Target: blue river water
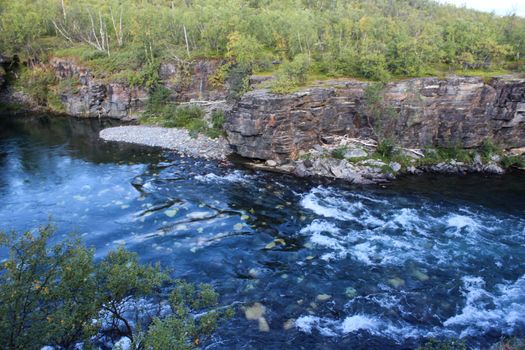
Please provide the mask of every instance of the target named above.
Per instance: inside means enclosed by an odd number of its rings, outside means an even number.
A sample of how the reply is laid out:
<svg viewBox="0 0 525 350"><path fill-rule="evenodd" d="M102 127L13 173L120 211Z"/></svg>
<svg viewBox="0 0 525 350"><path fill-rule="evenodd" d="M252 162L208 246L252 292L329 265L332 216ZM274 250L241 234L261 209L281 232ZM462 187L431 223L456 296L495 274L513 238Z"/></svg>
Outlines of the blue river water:
<svg viewBox="0 0 525 350"><path fill-rule="evenodd" d="M158 262L173 270L174 275L191 281L212 283L220 294L222 303L262 304L269 331L259 328L258 322L246 319L242 307L238 308L235 317L219 328L208 348L269 349L277 348L302 349L413 349L429 338L463 338L470 348L484 348L506 336L525 336L525 175L520 173L487 177L478 176L456 177L432 176L406 178L384 186L357 187L342 183L299 179L288 176L253 171L237 166L184 157L162 150L104 142L98 139L98 131L110 122L45 116L15 117L2 116L0 120L0 230L31 230L50 221L57 227L57 241L74 232L88 245L96 248L98 258L120 245L139 253L143 262Z"/></svg>

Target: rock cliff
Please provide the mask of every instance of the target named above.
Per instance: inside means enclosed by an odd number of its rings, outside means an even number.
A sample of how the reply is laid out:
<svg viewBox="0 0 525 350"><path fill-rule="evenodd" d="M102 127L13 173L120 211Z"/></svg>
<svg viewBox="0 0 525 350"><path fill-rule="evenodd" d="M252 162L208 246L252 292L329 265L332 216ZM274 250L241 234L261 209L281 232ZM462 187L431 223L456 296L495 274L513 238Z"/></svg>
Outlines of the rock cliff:
<svg viewBox="0 0 525 350"><path fill-rule="evenodd" d="M327 82L287 95L275 95L264 89L254 90L244 95L228 114L226 129L230 143L240 155L251 158L283 160L294 159L300 151L323 143L323 137L334 135L347 135L351 137L366 138L374 135L379 130L393 138L403 146L417 148L429 146L455 146L467 148L479 146L485 139L490 139L504 147L525 147L525 79L506 77L495 78L485 83L482 78L458 77L449 77L445 79L431 78L421 78L404 80L386 85L382 91L385 109L375 113L365 98L369 84L352 80Z"/></svg>
<svg viewBox="0 0 525 350"><path fill-rule="evenodd" d="M132 87L127 84L109 79L95 76L91 70L78 64L73 59L57 58L51 58L49 62L59 80L73 79L77 86L75 91L62 94L61 98L67 114L94 117L107 117L121 119L135 119L143 109L149 95L147 90L141 87ZM197 60L184 66L174 63L166 62L161 65L159 71L162 84L172 91L172 98L174 102L187 102L191 100L205 100L212 101L225 99L226 93L224 89L212 87L208 80L220 65L220 60Z"/></svg>
<svg viewBox="0 0 525 350"><path fill-rule="evenodd" d="M487 81L476 77L416 78L389 83L376 92L380 95L380 106L371 104L369 94L374 85L354 80L335 80L321 82L297 92L284 95L271 94L267 89L255 89L245 94L237 101L226 104L227 88L210 83L213 77L224 62L216 59L201 59L189 63L165 62L160 65L159 72L161 83L171 91L171 99L175 102L197 101L207 109L222 108L228 113L225 128L230 144L238 154L244 157L282 162L297 158L300 152L324 143L324 139L331 136L345 135L351 138L375 138L379 135L391 137L398 145L409 148L418 148L442 146L477 147L487 138L505 148L525 147L525 78L511 77L497 77ZM66 114L90 117L107 117L121 119L132 119L138 117L149 97L149 91L141 87L133 87L114 78L98 76L90 69L69 58L53 57L48 63L59 81L65 83L69 80L71 86L60 93ZM262 79L253 77L252 84L261 84ZM3 73L0 69L0 87L3 82Z"/></svg>

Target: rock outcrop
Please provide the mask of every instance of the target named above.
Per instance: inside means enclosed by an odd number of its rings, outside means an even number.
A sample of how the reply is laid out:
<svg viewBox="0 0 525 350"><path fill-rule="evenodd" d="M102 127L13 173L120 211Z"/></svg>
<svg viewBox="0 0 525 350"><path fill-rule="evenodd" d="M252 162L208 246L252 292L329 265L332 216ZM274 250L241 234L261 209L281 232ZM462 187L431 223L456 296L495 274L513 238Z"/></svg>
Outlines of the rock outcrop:
<svg viewBox="0 0 525 350"><path fill-rule="evenodd" d="M129 86L129 84L102 77L96 77L92 70L76 63L72 58L50 58L49 64L59 80L71 79L75 86L73 90L62 93L61 97L66 113L71 115L93 117L107 117L121 119L135 119L143 109L149 97L149 93L145 88ZM225 99L226 93L224 89L212 87L209 83L209 78L221 64L219 60L199 60L184 66L173 63L163 63L159 71L162 84L172 91L172 98L174 102L187 102L193 100L203 100L212 101Z"/></svg>
<svg viewBox="0 0 525 350"><path fill-rule="evenodd" d="M508 148L525 146L525 79L506 77L495 78L486 83L482 78L460 77L450 77L445 79L431 78L416 78L388 84L382 92L386 108L380 112L379 118L374 118L375 113L364 97L369 84L352 80L348 81L330 81L292 94L276 95L265 89L255 90L245 94L228 114L226 129L230 143L240 155L251 158L285 161L296 157L300 151L309 149L315 145L323 143L323 137L333 135L346 135L350 137L367 138L375 135L378 129L392 137L402 146L417 148L432 146L455 146L467 148L479 146L485 139L491 139L496 143Z"/></svg>
<svg viewBox="0 0 525 350"><path fill-rule="evenodd" d="M195 101L216 101L226 99L227 92L223 86L214 86L210 79L225 62L217 59L210 59L206 60L198 60L190 64L186 64L170 62L160 64L159 74L162 82L165 87L172 91L172 100L182 102L194 100Z"/></svg>

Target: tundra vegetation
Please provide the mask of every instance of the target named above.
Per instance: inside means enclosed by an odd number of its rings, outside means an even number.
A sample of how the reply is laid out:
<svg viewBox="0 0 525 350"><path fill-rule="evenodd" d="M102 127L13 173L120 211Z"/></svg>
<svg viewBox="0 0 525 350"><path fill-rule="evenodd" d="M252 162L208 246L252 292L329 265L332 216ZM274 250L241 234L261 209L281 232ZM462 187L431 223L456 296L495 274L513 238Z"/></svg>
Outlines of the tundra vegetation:
<svg viewBox="0 0 525 350"><path fill-rule="evenodd" d="M134 84L153 86L157 78L157 66L160 61L170 59L187 62L195 58L218 57L228 59L228 69L240 65L259 72L273 72L277 77L274 90L286 91L294 84L303 84L312 78L349 76L372 80L384 81L398 77L418 76L449 73L476 74L524 70L525 48L525 19L511 13L503 17L426 0L174 0L139 1L135 0L24 0L16 1L0 0L0 52L43 61L49 55L75 56L103 76L117 76Z"/></svg>
<svg viewBox="0 0 525 350"><path fill-rule="evenodd" d="M128 337L132 349L195 349L212 334L222 318L231 316L232 309L218 307L218 296L211 285L203 284L197 286L180 280L175 281L158 265L147 265L139 263L137 255L122 248L112 251L100 260L95 260L93 250L86 247L77 239L69 239L53 245L53 227L42 227L37 233L27 232L23 234L0 234L0 249L9 251L9 257L2 262L0 273L0 334L3 349L40 349L47 344L58 349L76 349L81 342L84 349L95 347L99 341L116 341L122 337Z"/></svg>

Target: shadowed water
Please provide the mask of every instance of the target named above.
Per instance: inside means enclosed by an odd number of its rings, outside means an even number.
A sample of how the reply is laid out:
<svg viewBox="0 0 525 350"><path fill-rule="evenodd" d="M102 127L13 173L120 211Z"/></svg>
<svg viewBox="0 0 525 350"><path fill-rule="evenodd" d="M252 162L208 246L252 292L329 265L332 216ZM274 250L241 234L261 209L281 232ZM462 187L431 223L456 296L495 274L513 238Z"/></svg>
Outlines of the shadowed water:
<svg viewBox="0 0 525 350"><path fill-rule="evenodd" d="M102 142L96 137L103 122L60 118L37 117L12 119L0 119L0 229L21 231L34 228L51 220L58 227L58 239L71 232L78 233L87 244L96 248L98 257L121 244L137 252L144 261L158 261L173 270L175 276L213 284L221 294L223 303L241 302L247 305L258 302L265 306L270 332L260 332L256 321L247 321L241 308L232 320L219 329L209 348L289 348L306 349L351 348L357 349L414 348L427 337L463 337L472 348L487 346L503 336L525 336L525 176L516 174L499 177L434 177L406 178L385 187L357 187L329 182L317 183L280 175L254 172L234 167L222 167L217 163L181 157L171 152Z"/></svg>

